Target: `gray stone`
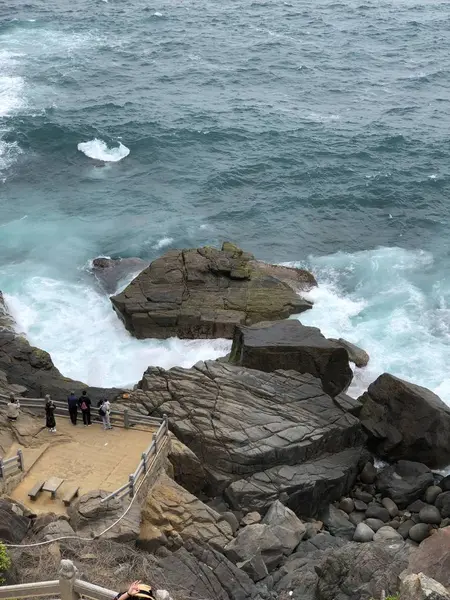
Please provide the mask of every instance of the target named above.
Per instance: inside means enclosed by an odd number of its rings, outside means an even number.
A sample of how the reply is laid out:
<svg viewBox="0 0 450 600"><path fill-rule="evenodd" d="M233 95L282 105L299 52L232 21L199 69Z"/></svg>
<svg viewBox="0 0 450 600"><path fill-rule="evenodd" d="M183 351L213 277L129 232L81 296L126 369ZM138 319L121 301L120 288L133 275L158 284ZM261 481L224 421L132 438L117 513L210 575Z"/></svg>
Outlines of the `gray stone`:
<svg viewBox="0 0 450 600"><path fill-rule="evenodd" d="M439 510L435 506L431 505L421 509L419 513L419 518L422 523L439 525L441 521L441 516Z"/></svg>
<svg viewBox="0 0 450 600"><path fill-rule="evenodd" d="M416 573L421 572L428 576L436 580L447 588L450 588L450 527L438 530L432 535L423 541L415 552L410 555L407 573Z"/></svg>
<svg viewBox="0 0 450 600"><path fill-rule="evenodd" d="M365 513L363 512L353 512L348 517L351 523L352 523L356 526L365 520Z"/></svg>
<svg viewBox="0 0 450 600"><path fill-rule="evenodd" d="M391 527L387 526L382 526L375 534L373 540L377 542L396 541L403 541L402 536L396 530Z"/></svg>
<svg viewBox="0 0 450 600"><path fill-rule="evenodd" d="M324 524L329 532L334 536L352 540L355 530L355 525L349 521L348 516L345 512L338 509L332 505L330 505L328 510L323 519Z"/></svg>
<svg viewBox="0 0 450 600"><path fill-rule="evenodd" d="M308 540L314 537L315 536L322 530L323 526L323 522L321 521L313 521L305 523L306 531L304 536L304 540Z"/></svg>
<svg viewBox="0 0 450 600"><path fill-rule="evenodd" d="M236 532L239 528L239 522L233 512L229 511L221 513L221 518L227 522L230 526L233 534L237 533Z"/></svg>
<svg viewBox="0 0 450 600"><path fill-rule="evenodd" d="M377 474L377 470L371 462L367 462L360 474L360 480L365 484L373 484L376 478Z"/></svg>
<svg viewBox="0 0 450 600"><path fill-rule="evenodd" d="M359 399L363 404L360 414L361 421L369 436L369 448L378 456L392 461L402 459L422 462L431 467L443 467L450 464L450 445L448 441L448 431L450 431L450 408L435 394L429 390L385 373L378 378ZM411 407L413 407L414 418L411 418Z"/></svg>
<svg viewBox="0 0 450 600"><path fill-rule="evenodd" d="M442 518L450 517L450 491L442 493L438 495L435 502L435 506L437 507L441 514Z"/></svg>
<svg viewBox="0 0 450 600"><path fill-rule="evenodd" d="M413 520L409 519L400 524L398 531L401 534L404 539L407 539L409 535L410 530L415 524Z"/></svg>
<svg viewBox="0 0 450 600"><path fill-rule="evenodd" d="M425 491L433 482L433 475L430 469L424 464L401 460L396 463L385 468L380 471L377 477L377 487L380 492L394 501L399 508L403 508L422 496Z"/></svg>
<svg viewBox="0 0 450 600"><path fill-rule="evenodd" d="M254 261L252 256L226 241L220 250L211 247L183 250L172 250L154 261L145 269L120 293L111 297L112 304L128 331L138 338L153 338L164 339L175 336L182 338L232 338L235 326L286 318L291 314L299 313L311 307L311 303L301 298L291 285L285 282L284 274L289 273L288 277L295 280L297 290L306 290L317 284L309 272L266 264Z"/></svg>
<svg viewBox="0 0 450 600"><path fill-rule="evenodd" d="M284 544L284 554L289 554L298 544L303 538L306 532L305 524L296 516L294 512L285 506L280 501L275 501L269 509L262 521L262 523L269 526L276 536L282 539Z"/></svg>
<svg viewBox="0 0 450 600"><path fill-rule="evenodd" d="M260 522L261 520L261 516L259 512L255 511L246 514L241 520L241 525L244 526L255 524Z"/></svg>
<svg viewBox="0 0 450 600"><path fill-rule="evenodd" d="M346 350L327 340L316 327L303 326L298 320L285 320L273 322L259 322L252 326L236 325L230 359L231 363L245 367L262 371L271 372L278 370L293 370L303 373L309 373L321 380L324 391L334 397L344 391L349 387L353 374L349 364L348 354Z"/></svg>
<svg viewBox="0 0 450 600"><path fill-rule="evenodd" d="M418 523L413 526L409 531L409 537L414 541L420 543L429 536L430 529L428 524L422 523Z"/></svg>
<svg viewBox="0 0 450 600"><path fill-rule="evenodd" d="M192 450L201 462L205 470L209 492L218 495L225 491L225 497L232 509L247 512L255 510L263 512L285 491L288 506L301 516L314 516L329 503L346 494L352 486L366 452L362 447L363 437L358 419L338 409L331 397L323 392L320 381L308 374L281 371L266 373L214 361L197 363L191 370L177 367L168 370L152 367L147 370L137 389L129 394L129 398L118 406L126 406L134 412L155 416L168 415L171 428L177 437Z"/></svg>
<svg viewBox="0 0 450 600"><path fill-rule="evenodd" d="M356 489L353 494L355 498L367 504L371 503L373 500L373 495L369 493L362 490Z"/></svg>
<svg viewBox="0 0 450 600"><path fill-rule="evenodd" d="M392 527L393 529L398 530L398 529L400 525L400 521L396 520L393 520L388 522L388 526Z"/></svg>
<svg viewBox="0 0 450 600"><path fill-rule="evenodd" d="M117 288L121 280L133 274L137 274L148 266L149 262L138 258L119 258L115 259L99 257L92 260L92 272L94 276L107 293L111 294L117 291Z"/></svg>
<svg viewBox="0 0 450 600"><path fill-rule="evenodd" d="M441 487L442 491L450 491L450 475L446 475L448 476L443 477L439 483L439 487Z"/></svg>
<svg viewBox="0 0 450 600"><path fill-rule="evenodd" d="M242 570L250 576L253 581L257 582L265 578L269 574L265 563L261 555L258 554L253 556L245 561L239 563L238 562L236 566Z"/></svg>
<svg viewBox="0 0 450 600"><path fill-rule="evenodd" d="M348 514L352 513L353 512L355 507L354 502L351 498L344 498L340 501L339 506L339 508Z"/></svg>
<svg viewBox="0 0 450 600"><path fill-rule="evenodd" d="M16 513L14 509L14 504L4 499L0 499L0 539L6 543L19 544L22 542L26 535L30 526L30 519L27 518Z"/></svg>
<svg viewBox="0 0 450 600"><path fill-rule="evenodd" d="M419 513L422 509L427 507L426 503L419 499L408 505L407 510L411 513Z"/></svg>
<svg viewBox="0 0 450 600"><path fill-rule="evenodd" d="M364 521L374 532L378 531L381 527L385 526L385 523L379 519L373 518L369 518Z"/></svg>
<svg viewBox="0 0 450 600"><path fill-rule="evenodd" d="M424 496L424 501L428 504L434 504L439 494L443 491L441 487L439 486L434 485L427 488L427 489Z"/></svg>
<svg viewBox="0 0 450 600"><path fill-rule="evenodd" d="M75 536L75 532L71 526L67 521L63 519L59 519L49 524L40 531L39 537L46 541L51 540L64 536Z"/></svg>
<svg viewBox="0 0 450 600"><path fill-rule="evenodd" d="M361 368L367 366L369 361L369 357L368 353L359 347L352 343L342 338L337 339L333 338L328 339L333 342L337 345L346 349L348 353L349 360L354 363L356 367Z"/></svg>
<svg viewBox="0 0 450 600"><path fill-rule="evenodd" d="M401 577L400 590L400 598L403 600L450 600L450 592L439 583L423 574L422 572L418 574L412 574Z"/></svg>
<svg viewBox="0 0 450 600"><path fill-rule="evenodd" d="M399 512L399 510L397 506L393 500L389 498L383 498L382 500L382 504L388 511L391 518L393 518L397 516Z"/></svg>
<svg viewBox="0 0 450 600"><path fill-rule="evenodd" d="M366 518L375 518L380 520L386 523L390 520L390 515L387 509L383 507L378 505L373 504L368 506L368 508L366 511Z"/></svg>
<svg viewBox="0 0 450 600"><path fill-rule="evenodd" d="M361 543L372 541L374 537L375 533L367 524L363 523L359 523L357 526L353 536L353 541L358 542L363 542Z"/></svg>
<svg viewBox="0 0 450 600"><path fill-rule="evenodd" d="M363 511L367 510L368 506L366 503L360 500L356 499L354 502L354 506L356 511Z"/></svg>

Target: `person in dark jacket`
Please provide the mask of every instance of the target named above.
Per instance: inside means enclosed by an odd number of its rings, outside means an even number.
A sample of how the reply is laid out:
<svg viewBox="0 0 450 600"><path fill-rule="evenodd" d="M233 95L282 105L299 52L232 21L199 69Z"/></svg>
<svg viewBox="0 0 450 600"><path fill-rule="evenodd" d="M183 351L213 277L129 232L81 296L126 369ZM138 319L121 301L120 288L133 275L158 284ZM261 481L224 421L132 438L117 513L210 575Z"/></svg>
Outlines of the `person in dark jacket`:
<svg viewBox="0 0 450 600"><path fill-rule="evenodd" d="M81 396L79 399L79 406L82 412L83 422L85 426L91 426L91 399L87 396L87 392L83 391Z"/></svg>
<svg viewBox="0 0 450 600"><path fill-rule="evenodd" d="M46 418L46 425L47 429L51 432L56 432L56 423L54 413L56 406L54 402L51 399L50 395L46 395L45 398L46 402L45 406Z"/></svg>
<svg viewBox="0 0 450 600"><path fill-rule="evenodd" d="M78 403L78 399L75 395L74 392L71 392L68 398L68 406L70 418L73 425L77 424Z"/></svg>

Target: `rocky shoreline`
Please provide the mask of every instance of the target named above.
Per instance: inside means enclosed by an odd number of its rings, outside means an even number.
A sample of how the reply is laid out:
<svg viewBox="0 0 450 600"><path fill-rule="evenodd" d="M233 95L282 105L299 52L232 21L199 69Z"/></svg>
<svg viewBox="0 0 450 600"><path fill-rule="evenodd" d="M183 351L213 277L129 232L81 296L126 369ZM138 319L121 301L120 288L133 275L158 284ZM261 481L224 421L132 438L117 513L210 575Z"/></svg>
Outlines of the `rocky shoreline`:
<svg viewBox="0 0 450 600"><path fill-rule="evenodd" d="M200 362L188 370L177 367L167 370L150 366L133 390L124 397L121 390L88 388L92 397L108 396L118 406L140 414L156 416L168 415L173 442L169 466L138 511L132 511L128 525L110 538L111 547L124 564L137 554L158 583L164 574L164 587L181 598L332 600L367 600L402 591L402 598L423 599L431 578L450 589L450 479L432 470L450 465L450 409L431 391L384 373L356 400L345 393L353 377L350 361L362 369L370 359L364 351L343 340L327 340L318 329L285 318L312 307L300 294L318 283L305 271L265 264L228 242L221 249L207 248L169 252L142 271L124 291L110 299L128 330L137 337L226 337L234 340L230 356L216 361ZM70 387L85 385L65 378L54 366L49 355L16 334L5 303L0 298L0 371L4 372L2 387L30 395L65 397ZM19 515L5 499L0 508L0 530L2 539L43 539L61 529L80 531L79 511L93 499L80 498L68 522L34 517L22 509ZM58 552L74 559L72 547L61 542ZM89 561L77 555L79 567L90 573ZM93 523L106 517L99 511L92 511ZM14 554L16 566L23 559L23 550ZM121 548L131 544L129 558L124 557ZM115 266L105 262L97 268L110 270ZM12 578L24 580L18 567ZM104 541L93 542L99 553ZM427 577L412 579L420 571ZM443 593L432 598L450 598Z"/></svg>

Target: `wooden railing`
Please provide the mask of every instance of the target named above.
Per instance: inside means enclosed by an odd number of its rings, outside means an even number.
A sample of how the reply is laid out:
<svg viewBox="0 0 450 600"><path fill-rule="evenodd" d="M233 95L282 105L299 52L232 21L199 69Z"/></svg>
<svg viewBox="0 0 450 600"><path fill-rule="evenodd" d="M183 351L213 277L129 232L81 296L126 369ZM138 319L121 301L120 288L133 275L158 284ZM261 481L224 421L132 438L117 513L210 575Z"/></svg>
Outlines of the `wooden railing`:
<svg viewBox="0 0 450 600"><path fill-rule="evenodd" d="M62 560L60 565L59 576L58 580L47 581L7 586L0 586L0 599L31 598L46 596L51 596L60 600L76 600L80 598L89 598L95 600L111 600L115 598L117 592L77 579L78 571L74 564L69 560ZM103 558L99 556L100 562Z"/></svg>
<svg viewBox="0 0 450 600"><path fill-rule="evenodd" d="M101 500L102 504L116 497L121 498L127 495L133 497L141 482L146 476L149 470L151 470L157 454L162 445L165 441L169 434L168 418L165 414L163 419L156 433L152 435L152 442L145 452L142 453L141 459L134 473L130 474L128 482Z"/></svg>

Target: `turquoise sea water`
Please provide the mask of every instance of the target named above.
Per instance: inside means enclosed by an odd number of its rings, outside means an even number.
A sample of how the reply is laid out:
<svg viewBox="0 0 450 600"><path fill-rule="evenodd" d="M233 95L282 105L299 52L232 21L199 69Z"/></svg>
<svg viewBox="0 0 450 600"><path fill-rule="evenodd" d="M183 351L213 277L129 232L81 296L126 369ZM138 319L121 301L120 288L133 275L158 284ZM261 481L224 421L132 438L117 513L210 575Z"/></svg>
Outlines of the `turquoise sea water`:
<svg viewBox="0 0 450 600"><path fill-rule="evenodd" d="M58 0L2 0L0 10L0 285L20 326L32 342L50 351L58 367L67 375L102 385L133 384L149 364L188 364L224 353L228 342L135 341L127 335L87 271L88 261L97 255L155 257L168 248L216 244L229 238L268 261L307 265L315 271L321 285L312 295L317 305L301 320L362 345L373 357L369 368L356 373L352 393L357 394L384 369L430 387L450 403L450 293L448 240L450 191L450 31L447 1L373 0L261 2L180 0L153 2L141 0Z"/></svg>

